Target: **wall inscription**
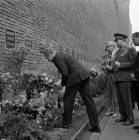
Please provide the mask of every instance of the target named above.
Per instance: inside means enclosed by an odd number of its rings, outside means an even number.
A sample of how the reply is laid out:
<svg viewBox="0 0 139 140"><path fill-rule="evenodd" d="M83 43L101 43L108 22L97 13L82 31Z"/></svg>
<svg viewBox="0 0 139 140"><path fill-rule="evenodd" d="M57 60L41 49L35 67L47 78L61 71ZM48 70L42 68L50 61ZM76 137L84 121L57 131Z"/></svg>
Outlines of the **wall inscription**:
<svg viewBox="0 0 139 140"><path fill-rule="evenodd" d="M11 49L15 47L15 32L9 29L6 29L6 48L7 48Z"/></svg>

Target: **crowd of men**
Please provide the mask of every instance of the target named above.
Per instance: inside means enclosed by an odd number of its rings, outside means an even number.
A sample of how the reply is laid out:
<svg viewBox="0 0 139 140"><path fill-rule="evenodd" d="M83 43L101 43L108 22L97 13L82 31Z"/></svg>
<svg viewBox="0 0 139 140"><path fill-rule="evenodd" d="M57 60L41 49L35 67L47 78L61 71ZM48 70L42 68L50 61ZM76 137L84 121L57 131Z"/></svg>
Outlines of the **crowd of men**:
<svg viewBox="0 0 139 140"><path fill-rule="evenodd" d="M133 102L131 94L131 89L133 82L136 78L137 73L136 75L138 69L136 68L135 67L139 62L136 62L137 54L137 53L134 47L130 47L126 44L126 40L128 36L123 34L115 33L114 36L114 41L109 41L106 46L106 50L110 55L108 63L102 67L107 71L107 81L106 88L105 92L107 92L111 95L111 99L113 106L113 108L111 114L113 114L113 117L117 117L117 116L116 112L120 113L120 117L116 119L116 122L122 122L124 126L125 125L130 125L134 123L133 106ZM89 82L90 80L90 76L89 71L82 66L79 62L69 55L67 54L61 54L57 53L52 44L49 46L44 46L40 49L40 53L42 53L48 61L54 63L58 70L61 74L62 78L61 84L65 90L64 99L64 104L63 123L62 127L65 128L69 128L69 127L72 122L72 114L74 103L74 102L77 92L79 92L86 107L87 112L91 126L91 127L90 131L94 132L98 132L102 131L100 130L98 118L96 106L94 102L93 98L91 95L91 91ZM119 108L119 111L115 108L118 106ZM117 99L118 101L118 105L117 104Z"/></svg>
<svg viewBox="0 0 139 140"><path fill-rule="evenodd" d="M112 103L112 111L107 113L106 115L115 115L112 117L116 117L116 122L122 122L123 125L130 125L134 124L134 120L133 109L135 106L135 100L138 104L139 100L138 90L139 88L138 80L139 70L139 54L136 50L134 46L129 46L126 44L126 40L129 36L122 34L116 34L118 33L114 34L115 39L114 41L110 41L106 44L106 48L105 48L110 57L108 58L109 60L107 64L102 67L107 71L107 83L105 92L110 96ZM121 117L117 118L118 114L118 111L119 111ZM118 102L118 104L116 104L116 103L116 98ZM133 38L133 43L135 43L135 41ZM117 107L120 109L118 110L117 111Z"/></svg>

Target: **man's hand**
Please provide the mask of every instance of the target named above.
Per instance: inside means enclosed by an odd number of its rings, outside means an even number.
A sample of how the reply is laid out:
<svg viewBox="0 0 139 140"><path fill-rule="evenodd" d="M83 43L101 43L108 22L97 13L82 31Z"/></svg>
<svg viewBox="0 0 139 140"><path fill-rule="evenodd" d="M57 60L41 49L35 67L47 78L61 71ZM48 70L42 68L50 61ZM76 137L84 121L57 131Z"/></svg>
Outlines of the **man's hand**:
<svg viewBox="0 0 139 140"><path fill-rule="evenodd" d="M61 84L61 79L56 82L55 81L55 85L60 86Z"/></svg>
<svg viewBox="0 0 139 140"><path fill-rule="evenodd" d="M135 76L134 73L131 73L131 76L134 80Z"/></svg>
<svg viewBox="0 0 139 140"><path fill-rule="evenodd" d="M117 61L116 60L115 65L118 69L120 67L120 63Z"/></svg>
<svg viewBox="0 0 139 140"><path fill-rule="evenodd" d="M66 89L66 87L64 85L61 91L63 95L64 94Z"/></svg>
<svg viewBox="0 0 139 140"><path fill-rule="evenodd" d="M108 65L106 65L106 67L108 70L112 70L112 67Z"/></svg>

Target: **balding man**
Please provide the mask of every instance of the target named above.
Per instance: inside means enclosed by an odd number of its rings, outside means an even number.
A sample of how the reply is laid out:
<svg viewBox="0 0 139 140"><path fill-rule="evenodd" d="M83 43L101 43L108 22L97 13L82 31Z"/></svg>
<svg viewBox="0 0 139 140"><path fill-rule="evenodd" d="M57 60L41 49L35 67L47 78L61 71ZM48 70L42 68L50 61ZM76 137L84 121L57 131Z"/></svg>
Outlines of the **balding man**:
<svg viewBox="0 0 139 140"><path fill-rule="evenodd" d="M44 50L42 49L44 55L46 59L50 62L54 63L58 70L61 74L62 78L62 82L61 83L63 87L67 87L66 88L64 96L64 105L63 124L63 128L69 128L69 124L71 124L72 120L72 113L74 105L74 101L78 90L85 104L89 119L92 127L90 130L90 131L95 132L100 132L99 124L98 119L97 111L96 106L94 102L91 94L89 80L90 76L89 71L84 68L81 64L72 57L71 56L66 54L62 54L56 53L56 51L52 48L45 48Z"/></svg>

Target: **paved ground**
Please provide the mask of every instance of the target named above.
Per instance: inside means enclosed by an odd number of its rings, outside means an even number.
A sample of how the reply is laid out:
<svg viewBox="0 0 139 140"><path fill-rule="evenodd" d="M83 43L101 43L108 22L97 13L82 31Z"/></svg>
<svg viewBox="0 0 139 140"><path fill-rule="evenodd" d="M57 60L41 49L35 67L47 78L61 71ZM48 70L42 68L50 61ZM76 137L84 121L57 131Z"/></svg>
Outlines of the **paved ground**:
<svg viewBox="0 0 139 140"><path fill-rule="evenodd" d="M82 108L76 112L76 115L73 115L73 121L70 127L71 128L64 132L64 133L61 139L59 140L67 140L76 139L74 138L78 135L75 135L79 132L80 134L80 130L84 125L84 123L85 125L87 121L88 123L88 115L87 117L85 106L82 106L84 107L80 107ZM95 96L94 100L96 104L97 108L102 104L106 97L103 95L102 96L96 97ZM87 140L86 138L85 140Z"/></svg>
<svg viewBox="0 0 139 140"><path fill-rule="evenodd" d="M110 117L109 118L101 134L102 135L99 135L97 140L139 140L139 129L137 130L133 129L133 126L139 126L139 111L135 109L134 111L135 117L135 124L130 126L124 126L120 123L118 123L113 120L116 120ZM93 136L90 140L94 140Z"/></svg>
<svg viewBox="0 0 139 140"><path fill-rule="evenodd" d="M134 125L127 126L123 126L122 123L119 123L115 122L115 119L109 116L104 116L100 123L100 126L102 130L102 133L90 133L89 131L85 131L85 132L80 140L139 140L139 128L137 129L133 129L133 127L138 126L139 126L139 112L136 108L134 111L135 121Z"/></svg>

